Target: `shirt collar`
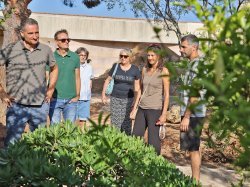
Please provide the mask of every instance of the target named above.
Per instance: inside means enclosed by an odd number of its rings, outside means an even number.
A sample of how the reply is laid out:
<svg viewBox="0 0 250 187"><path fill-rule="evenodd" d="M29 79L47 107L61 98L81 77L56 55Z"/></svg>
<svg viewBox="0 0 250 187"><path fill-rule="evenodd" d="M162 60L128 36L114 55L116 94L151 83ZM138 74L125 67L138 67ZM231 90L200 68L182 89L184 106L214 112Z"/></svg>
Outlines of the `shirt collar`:
<svg viewBox="0 0 250 187"><path fill-rule="evenodd" d="M200 58L202 57L198 56L197 57L191 60L190 62L192 63L200 60Z"/></svg>
<svg viewBox="0 0 250 187"><path fill-rule="evenodd" d="M56 55L62 57L58 52L58 48L57 48L54 53ZM71 55L71 53L69 49L67 53L68 54L64 55L70 57Z"/></svg>
<svg viewBox="0 0 250 187"><path fill-rule="evenodd" d="M87 66L87 62L86 60L84 64L80 63L80 66L83 67Z"/></svg>
<svg viewBox="0 0 250 187"><path fill-rule="evenodd" d="M31 51L29 49L25 47L24 43L21 39L18 43L19 47L23 50ZM41 50L41 46L39 41L37 45L35 49L34 47L34 51L37 50Z"/></svg>

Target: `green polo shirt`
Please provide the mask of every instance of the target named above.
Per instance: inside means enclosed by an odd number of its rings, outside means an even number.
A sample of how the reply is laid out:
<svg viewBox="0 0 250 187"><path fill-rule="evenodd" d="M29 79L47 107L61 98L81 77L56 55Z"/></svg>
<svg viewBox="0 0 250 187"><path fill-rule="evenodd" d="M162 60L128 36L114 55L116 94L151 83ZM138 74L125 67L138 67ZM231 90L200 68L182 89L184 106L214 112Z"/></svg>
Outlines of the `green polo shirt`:
<svg viewBox="0 0 250 187"><path fill-rule="evenodd" d="M54 53L59 72L58 74L58 78L55 90L53 96L54 98L65 99L70 99L76 97L76 87L75 70L79 68L80 68L80 61L79 56L75 53L71 51L67 51L69 52L64 57L60 55L56 50Z"/></svg>
<svg viewBox="0 0 250 187"><path fill-rule="evenodd" d="M23 41L18 41L18 42L8 45L5 49L1 50L0 57L0 65L6 65L6 79L7 93L11 96L15 98L15 102L26 105L41 105L45 98L47 88L45 76L46 66L51 67L55 65L55 59L52 51L49 46L39 43L35 49L31 51L24 46Z"/></svg>

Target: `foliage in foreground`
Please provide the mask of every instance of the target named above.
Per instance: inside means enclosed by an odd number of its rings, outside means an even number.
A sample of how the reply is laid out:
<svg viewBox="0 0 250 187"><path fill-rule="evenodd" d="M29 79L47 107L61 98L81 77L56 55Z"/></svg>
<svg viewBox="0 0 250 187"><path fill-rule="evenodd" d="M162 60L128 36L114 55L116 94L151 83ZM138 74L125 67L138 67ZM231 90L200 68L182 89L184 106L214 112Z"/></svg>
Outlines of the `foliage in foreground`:
<svg viewBox="0 0 250 187"><path fill-rule="evenodd" d="M56 186L60 185L75 186L176 186L195 186L195 182L191 178L187 177L181 172L171 163L167 162L163 157L156 155L152 147L146 146L142 140L127 136L116 129L105 125L94 125L91 129L86 132L82 132L82 130L71 123L67 122L65 124L61 124L48 128L41 128L32 133L25 135L24 138L6 150L1 150L0 155L0 186Z"/></svg>

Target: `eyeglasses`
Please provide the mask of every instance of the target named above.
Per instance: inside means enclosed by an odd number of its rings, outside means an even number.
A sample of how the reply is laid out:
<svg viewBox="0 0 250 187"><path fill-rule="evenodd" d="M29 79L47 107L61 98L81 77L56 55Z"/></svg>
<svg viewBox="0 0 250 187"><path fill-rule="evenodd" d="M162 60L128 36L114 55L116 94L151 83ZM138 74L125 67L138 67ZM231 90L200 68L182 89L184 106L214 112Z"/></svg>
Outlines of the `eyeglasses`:
<svg viewBox="0 0 250 187"><path fill-rule="evenodd" d="M123 58L127 59L129 56L127 55L120 55L121 60Z"/></svg>
<svg viewBox="0 0 250 187"><path fill-rule="evenodd" d="M62 39L57 39L57 40L62 42L63 43L67 42L65 41L70 42L71 39L69 38L64 38Z"/></svg>

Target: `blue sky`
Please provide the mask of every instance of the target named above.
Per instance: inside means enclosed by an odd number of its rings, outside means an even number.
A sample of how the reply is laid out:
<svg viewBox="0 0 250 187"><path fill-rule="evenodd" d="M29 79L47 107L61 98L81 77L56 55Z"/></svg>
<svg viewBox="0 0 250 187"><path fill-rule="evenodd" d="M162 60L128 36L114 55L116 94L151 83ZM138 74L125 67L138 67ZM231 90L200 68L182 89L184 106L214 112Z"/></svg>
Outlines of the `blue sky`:
<svg viewBox="0 0 250 187"><path fill-rule="evenodd" d="M109 11L104 3L102 3L98 6L91 9L86 8L81 2L81 0L75 0L75 5L72 7L65 6L62 2L62 0L34 0L29 4L29 8L34 12L44 12L53 13L72 14L89 15L98 16L102 16L121 17L130 18L134 17L133 12L128 9L125 13L117 6Z"/></svg>
<svg viewBox="0 0 250 187"><path fill-rule="evenodd" d="M104 3L102 3L97 7L90 9L86 8L81 2L81 0L75 0L75 6L73 7L69 7L65 6L62 2L62 0L33 0L29 5L29 9L30 9L34 12L56 13L65 14L75 14L84 15L99 16L118 17L129 18L133 18L134 16L133 12L128 8L124 13L118 5L114 8L110 10L109 11ZM190 14L185 16L185 17L180 20L184 21L197 21L197 18L192 14Z"/></svg>

